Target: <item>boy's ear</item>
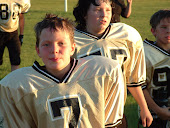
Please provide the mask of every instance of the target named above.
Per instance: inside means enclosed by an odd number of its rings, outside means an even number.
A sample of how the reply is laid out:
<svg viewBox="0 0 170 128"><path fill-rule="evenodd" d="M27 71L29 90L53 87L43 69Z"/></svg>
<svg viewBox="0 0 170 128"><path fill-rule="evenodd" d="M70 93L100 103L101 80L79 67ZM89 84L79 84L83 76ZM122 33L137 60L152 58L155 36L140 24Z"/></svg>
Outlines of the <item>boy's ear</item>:
<svg viewBox="0 0 170 128"><path fill-rule="evenodd" d="M73 55L75 51L76 44L74 43L73 43L72 47L71 51L72 49L71 54L72 55Z"/></svg>
<svg viewBox="0 0 170 128"><path fill-rule="evenodd" d="M36 45L35 47L36 51L39 57L40 57L40 56L39 52L40 54L39 49Z"/></svg>
<svg viewBox="0 0 170 128"><path fill-rule="evenodd" d="M156 30L153 28L151 28L152 35L153 34L156 38Z"/></svg>

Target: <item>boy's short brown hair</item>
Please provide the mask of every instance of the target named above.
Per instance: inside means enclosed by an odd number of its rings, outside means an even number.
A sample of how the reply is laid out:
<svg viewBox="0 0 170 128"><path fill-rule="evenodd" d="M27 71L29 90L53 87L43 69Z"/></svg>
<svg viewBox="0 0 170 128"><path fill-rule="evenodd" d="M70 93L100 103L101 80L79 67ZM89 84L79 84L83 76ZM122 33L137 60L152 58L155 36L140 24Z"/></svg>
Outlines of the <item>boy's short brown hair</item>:
<svg viewBox="0 0 170 128"><path fill-rule="evenodd" d="M78 0L78 2L76 6L73 10L73 14L75 18L75 22L77 23L77 27L76 28L80 30L83 30L83 32L86 28L86 22L85 17L87 14L89 8L92 3L94 6L99 6L100 4L100 2L110 2L110 6L112 4L112 0ZM113 18L113 15L112 16Z"/></svg>
<svg viewBox="0 0 170 128"><path fill-rule="evenodd" d="M36 47L40 46L39 45L39 40L42 30L46 28L50 28L50 30L58 31L57 30L59 29L63 31L68 32L70 39L70 40L73 45L74 41L74 26L72 21L67 18L58 17L57 15L51 14L46 14L45 18L41 21L36 24L34 28L34 29L36 36Z"/></svg>
<svg viewBox="0 0 170 128"><path fill-rule="evenodd" d="M170 18L170 9L162 9L164 10L160 10L153 14L150 19L150 23L151 27L155 29L158 24L159 24L161 20L166 18Z"/></svg>

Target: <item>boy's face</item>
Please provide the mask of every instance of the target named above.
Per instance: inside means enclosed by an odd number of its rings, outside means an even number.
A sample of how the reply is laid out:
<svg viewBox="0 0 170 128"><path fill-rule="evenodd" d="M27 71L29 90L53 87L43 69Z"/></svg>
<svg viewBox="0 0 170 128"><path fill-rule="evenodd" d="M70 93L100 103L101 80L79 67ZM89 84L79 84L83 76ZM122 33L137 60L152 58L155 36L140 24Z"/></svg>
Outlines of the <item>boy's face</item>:
<svg viewBox="0 0 170 128"><path fill-rule="evenodd" d="M85 16L86 23L86 27L87 31L94 35L99 36L103 33L110 23L112 12L111 5L109 1L107 2L101 2L99 6L94 6L96 5L91 4L87 12L87 16Z"/></svg>
<svg viewBox="0 0 170 128"><path fill-rule="evenodd" d="M170 45L170 18L166 18L162 20L161 19L160 24L159 23L154 30L152 27L151 31L156 38L157 43L168 44L169 43Z"/></svg>
<svg viewBox="0 0 170 128"><path fill-rule="evenodd" d="M74 42L73 45L70 40L69 34L67 32L60 30L55 31L48 28L42 30L40 37L39 47L36 47L37 54L39 55L39 56L43 61L46 67L47 71L53 74L54 74L54 72L63 70L70 65L70 56L72 56L74 52L75 46Z"/></svg>

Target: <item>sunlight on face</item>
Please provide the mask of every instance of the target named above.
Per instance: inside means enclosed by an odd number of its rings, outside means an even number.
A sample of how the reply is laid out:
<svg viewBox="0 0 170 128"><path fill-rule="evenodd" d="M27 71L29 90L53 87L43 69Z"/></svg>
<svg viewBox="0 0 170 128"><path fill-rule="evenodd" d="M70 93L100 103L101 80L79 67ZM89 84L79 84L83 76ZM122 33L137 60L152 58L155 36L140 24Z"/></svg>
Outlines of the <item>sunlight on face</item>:
<svg viewBox="0 0 170 128"><path fill-rule="evenodd" d="M111 5L109 1L105 2L104 2L100 0L96 2L98 3L96 4L99 4L99 6L94 6L96 5L91 4L87 13L87 16L85 17L86 21L86 30L90 33L94 35L98 36L102 35L106 28L109 26L112 14L112 12Z"/></svg>
<svg viewBox="0 0 170 128"><path fill-rule="evenodd" d="M46 67L47 71L48 71L53 74L60 71L64 70L70 63L70 56L72 56L74 52L75 44L72 44L70 40L69 34L67 32L60 30L55 31L48 28L46 28L41 32L40 39L39 47L37 48L36 49L39 56L43 61Z"/></svg>

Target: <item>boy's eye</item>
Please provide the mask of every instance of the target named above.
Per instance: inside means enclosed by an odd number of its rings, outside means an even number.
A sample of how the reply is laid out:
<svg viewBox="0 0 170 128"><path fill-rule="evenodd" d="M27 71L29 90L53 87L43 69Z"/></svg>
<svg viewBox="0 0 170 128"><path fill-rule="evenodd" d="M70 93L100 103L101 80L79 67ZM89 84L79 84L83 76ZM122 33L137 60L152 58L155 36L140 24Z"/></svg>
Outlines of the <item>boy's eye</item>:
<svg viewBox="0 0 170 128"><path fill-rule="evenodd" d="M100 11L100 8L96 8L95 11Z"/></svg>
<svg viewBox="0 0 170 128"><path fill-rule="evenodd" d="M109 9L105 10L108 11L112 11Z"/></svg>
<svg viewBox="0 0 170 128"><path fill-rule="evenodd" d="M165 29L167 27L164 26L160 27Z"/></svg>
<svg viewBox="0 0 170 128"><path fill-rule="evenodd" d="M166 25L160 25L160 28L166 29L168 26Z"/></svg>
<svg viewBox="0 0 170 128"><path fill-rule="evenodd" d="M60 45L58 46L63 46L65 44L62 42L57 43Z"/></svg>
<svg viewBox="0 0 170 128"><path fill-rule="evenodd" d="M47 43L43 44L43 46L50 46L48 45L50 44Z"/></svg>

